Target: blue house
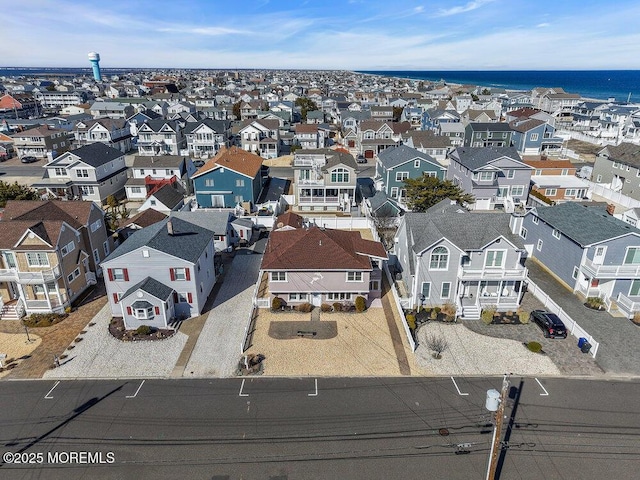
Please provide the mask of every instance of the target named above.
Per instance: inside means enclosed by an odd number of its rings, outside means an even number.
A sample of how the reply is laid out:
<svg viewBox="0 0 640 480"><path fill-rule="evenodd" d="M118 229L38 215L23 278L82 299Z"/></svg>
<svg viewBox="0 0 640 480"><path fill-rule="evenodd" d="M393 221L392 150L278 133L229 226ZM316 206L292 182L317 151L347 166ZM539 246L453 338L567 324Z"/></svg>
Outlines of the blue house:
<svg viewBox="0 0 640 480"><path fill-rule="evenodd" d="M267 179L266 169L263 176L262 157L236 147L221 149L216 156L203 165L193 176L194 189L198 206L205 208L209 207L232 208L244 202L250 202L252 208L255 204Z"/></svg>
<svg viewBox="0 0 640 480"><path fill-rule="evenodd" d="M446 168L430 156L406 145L390 146L379 153L376 165L376 174L375 179L377 189L385 192L389 198L402 200L406 196L404 192L405 186L405 180L409 178L414 179L420 178L424 174L444 180L446 175Z"/></svg>
<svg viewBox="0 0 640 480"><path fill-rule="evenodd" d="M553 150L558 151L562 147L563 139L555 136L555 127L542 120L530 118L532 119L518 120L513 121L509 124L512 130L512 143L521 155L536 155Z"/></svg>

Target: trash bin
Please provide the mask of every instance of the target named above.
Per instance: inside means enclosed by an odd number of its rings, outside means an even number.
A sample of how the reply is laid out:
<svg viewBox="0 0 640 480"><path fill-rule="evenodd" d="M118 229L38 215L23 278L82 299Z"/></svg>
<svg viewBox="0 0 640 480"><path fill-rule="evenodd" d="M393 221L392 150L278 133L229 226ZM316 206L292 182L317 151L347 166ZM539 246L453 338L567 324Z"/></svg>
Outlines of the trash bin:
<svg viewBox="0 0 640 480"><path fill-rule="evenodd" d="M585 343L588 343L587 338L583 337L580 337L578 341L578 348L582 349Z"/></svg>
<svg viewBox="0 0 640 480"><path fill-rule="evenodd" d="M589 353L589 352L591 348L591 344L588 342L584 342L584 343L581 347L581 352L584 353Z"/></svg>

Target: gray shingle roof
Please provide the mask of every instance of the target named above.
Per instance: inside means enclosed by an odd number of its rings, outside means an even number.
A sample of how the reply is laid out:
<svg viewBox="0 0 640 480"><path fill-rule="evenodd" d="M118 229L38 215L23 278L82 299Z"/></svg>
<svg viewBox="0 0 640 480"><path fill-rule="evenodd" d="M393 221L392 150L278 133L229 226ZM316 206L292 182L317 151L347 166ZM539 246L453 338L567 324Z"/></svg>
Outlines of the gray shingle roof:
<svg viewBox="0 0 640 480"><path fill-rule="evenodd" d="M112 252L104 261L107 262L144 246L172 255L190 262L195 263L211 240L214 232L208 229L174 217L172 220L174 235L169 235L166 224L169 218L134 232L129 238Z"/></svg>
<svg viewBox="0 0 640 480"><path fill-rule="evenodd" d="M162 187L153 194L152 196L156 199L161 203L170 209L173 209L183 201L183 194L171 186L172 185L167 184Z"/></svg>
<svg viewBox="0 0 640 480"><path fill-rule="evenodd" d="M554 206L544 207L537 207L536 212L538 217L545 222L582 246L586 246L631 233L639 233L634 227L610 215L603 209L573 202L566 202Z"/></svg>
<svg viewBox="0 0 640 480"><path fill-rule="evenodd" d="M171 212L170 217L175 218L201 226L219 235L222 235L226 234L230 214L228 212L220 211L205 211L197 210L195 211L189 211Z"/></svg>
<svg viewBox="0 0 640 480"><path fill-rule="evenodd" d="M410 161L417 159L428 162L438 167L442 170L446 170L434 159L430 155L421 152L414 148L409 147L405 145L399 145L397 146L392 146L385 149L378 154L378 158L386 169L391 169Z"/></svg>
<svg viewBox="0 0 640 480"><path fill-rule="evenodd" d="M138 290L142 290L151 295L161 300L166 300L171 296L173 289L151 277L147 277L127 290L122 297L123 299L134 293Z"/></svg>
<svg viewBox="0 0 640 480"><path fill-rule="evenodd" d="M81 147L70 152L71 153L81 158L83 162L93 167L98 167L103 165L124 155L121 151L102 143L93 143Z"/></svg>
<svg viewBox="0 0 640 480"><path fill-rule="evenodd" d="M508 157L517 161L522 161L515 147L458 147L452 152L451 156L464 166L472 171L484 167L490 162L502 157Z"/></svg>

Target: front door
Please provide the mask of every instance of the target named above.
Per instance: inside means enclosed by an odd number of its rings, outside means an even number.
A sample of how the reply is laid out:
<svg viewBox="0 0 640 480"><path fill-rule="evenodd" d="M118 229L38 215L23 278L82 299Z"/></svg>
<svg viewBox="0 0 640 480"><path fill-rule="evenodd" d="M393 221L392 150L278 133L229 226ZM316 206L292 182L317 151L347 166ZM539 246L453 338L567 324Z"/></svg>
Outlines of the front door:
<svg viewBox="0 0 640 480"><path fill-rule="evenodd" d="M224 206L224 195L211 195L211 199L212 207L217 208L223 208Z"/></svg>
<svg viewBox="0 0 640 480"><path fill-rule="evenodd" d="M595 251L593 260L593 264L602 265L606 250L606 247L600 246L595 248Z"/></svg>
<svg viewBox="0 0 640 480"><path fill-rule="evenodd" d="M313 293L312 296L312 302L313 306L320 307L321 305L321 294L319 293Z"/></svg>

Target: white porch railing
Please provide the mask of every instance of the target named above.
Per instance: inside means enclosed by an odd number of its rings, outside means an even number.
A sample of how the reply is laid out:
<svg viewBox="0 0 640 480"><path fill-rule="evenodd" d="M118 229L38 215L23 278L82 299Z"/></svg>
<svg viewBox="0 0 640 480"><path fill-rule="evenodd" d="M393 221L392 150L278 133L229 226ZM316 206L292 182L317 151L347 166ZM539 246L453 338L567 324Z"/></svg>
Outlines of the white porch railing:
<svg viewBox="0 0 640 480"><path fill-rule="evenodd" d="M640 312L640 303L632 300L620 292L616 298L616 302L619 310L620 310L629 318L633 317L635 312Z"/></svg>
<svg viewBox="0 0 640 480"><path fill-rule="evenodd" d="M535 297L539 299L548 310L556 314L564 322L566 327L571 334L577 338L585 337L592 346L589 353L594 359L597 354L599 343L575 321L547 294L538 287L530 278L528 284L528 291L532 293Z"/></svg>
<svg viewBox="0 0 640 480"><path fill-rule="evenodd" d="M640 276L640 265L602 265L594 263L590 260L586 258L582 266L583 271L590 276L592 276L603 278L631 278Z"/></svg>
<svg viewBox="0 0 640 480"><path fill-rule="evenodd" d="M58 266L52 269L33 271L19 271L15 268L5 269L0 269L0 281L13 281L26 284L42 283L55 280L61 276L61 272Z"/></svg>
<svg viewBox="0 0 640 480"><path fill-rule="evenodd" d="M504 279L511 280L523 280L527 278L527 271L526 267L514 269L472 269L461 267L460 275L459 276L460 280L487 280L485 279L496 280Z"/></svg>

